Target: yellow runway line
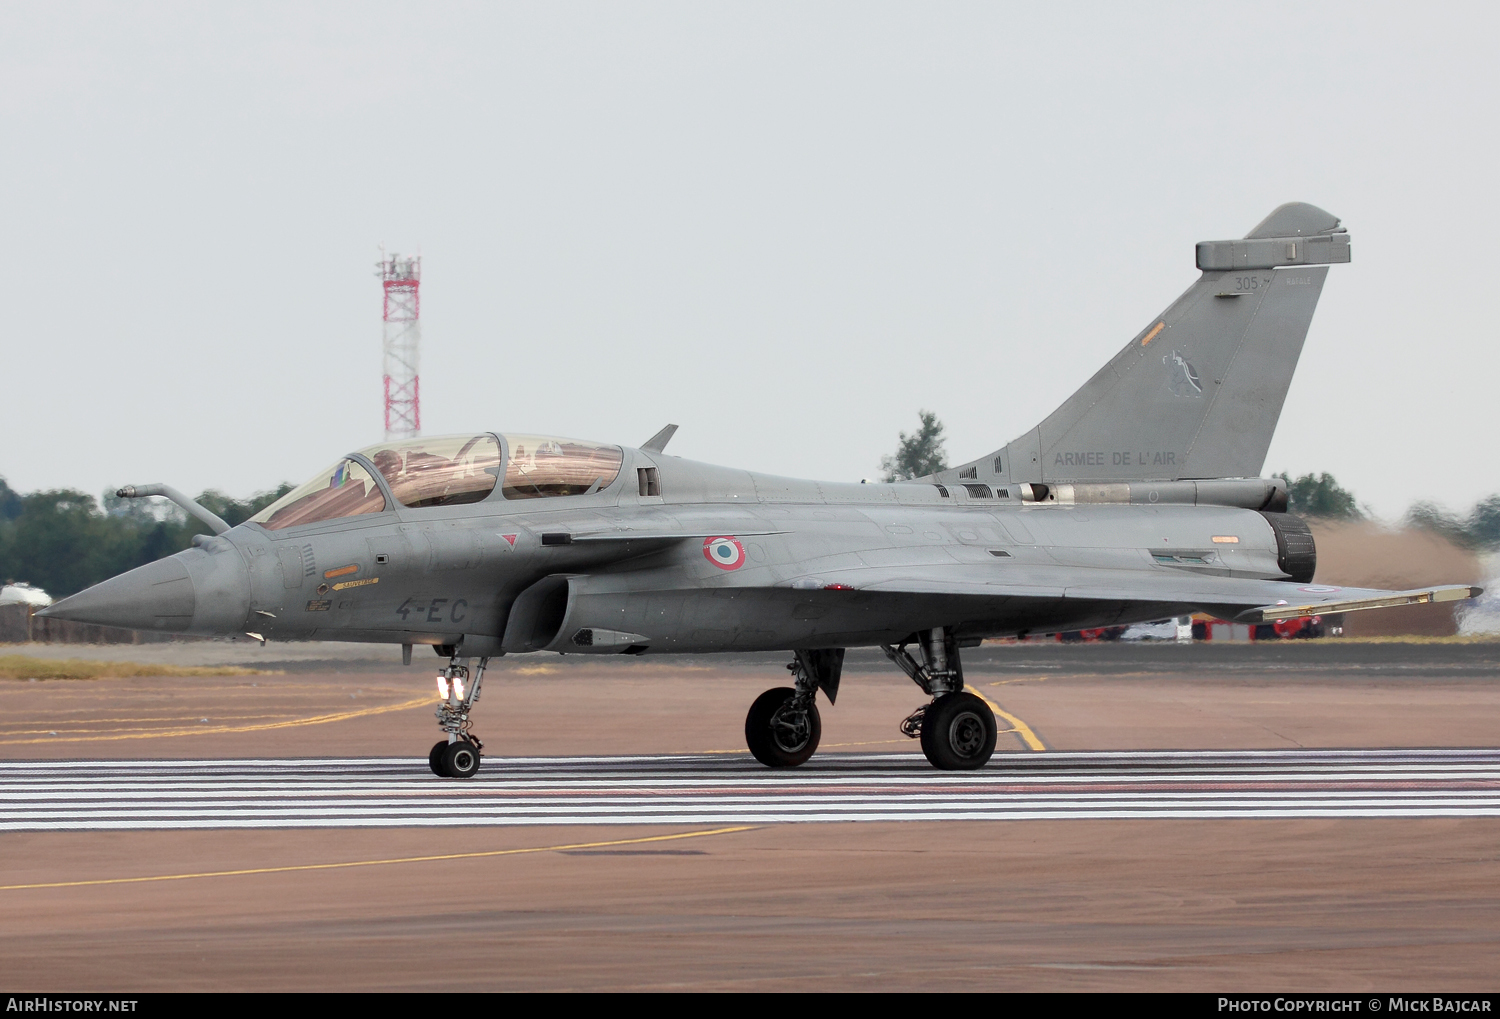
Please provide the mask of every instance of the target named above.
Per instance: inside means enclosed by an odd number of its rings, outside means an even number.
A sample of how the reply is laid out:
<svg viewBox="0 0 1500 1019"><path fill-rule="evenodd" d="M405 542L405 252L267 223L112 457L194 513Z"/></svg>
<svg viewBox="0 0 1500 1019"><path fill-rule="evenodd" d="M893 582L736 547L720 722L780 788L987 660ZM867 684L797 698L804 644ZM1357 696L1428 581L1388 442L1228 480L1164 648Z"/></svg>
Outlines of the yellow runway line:
<svg viewBox="0 0 1500 1019"><path fill-rule="evenodd" d="M277 722L240 726L207 726L115 735L102 735L71 737L46 737L26 739L0 739L0 744L68 743L160 738L258 731L323 724L411 709L436 703L433 696L422 696L402 703Z"/></svg>
<svg viewBox="0 0 1500 1019"><path fill-rule="evenodd" d="M86 719L75 724L98 725L108 723L126 723L135 724L160 723L186 724L197 720L189 715L176 715L156 717L99 718ZM13 730L2 733L0 735L25 735L34 732L44 733L56 729L56 725L32 720L13 723L19 725L47 726L36 730ZM243 715L217 715L218 718L233 721L239 721L256 718L273 718L282 713L267 711L255 714Z"/></svg>
<svg viewBox="0 0 1500 1019"><path fill-rule="evenodd" d="M987 696L976 687L966 685L965 690L974 694L986 702L997 716L1008 722L1013 728L1005 731L1016 733L1030 750L1037 752L1043 752L1047 749L1045 745L1029 726L1022 720L1016 716L1007 712L998 704Z"/></svg>
<svg viewBox="0 0 1500 1019"><path fill-rule="evenodd" d="M414 857L245 869L224 871L26 884L0 886L0 891L25 890L141 883L207 878L339 869L374 866L432 862L599 848L661 842L750 831L759 826L739 826L664 835L596 842Z"/></svg>

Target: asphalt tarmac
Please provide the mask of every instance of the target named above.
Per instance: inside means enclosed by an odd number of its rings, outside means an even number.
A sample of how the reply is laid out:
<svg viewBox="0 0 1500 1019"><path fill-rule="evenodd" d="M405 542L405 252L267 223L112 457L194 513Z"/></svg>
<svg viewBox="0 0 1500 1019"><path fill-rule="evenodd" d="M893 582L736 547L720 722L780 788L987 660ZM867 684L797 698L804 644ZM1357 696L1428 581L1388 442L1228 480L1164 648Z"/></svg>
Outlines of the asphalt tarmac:
<svg viewBox="0 0 1500 1019"><path fill-rule="evenodd" d="M836 706L823 705L823 750L805 770L778 774L756 767L742 750L742 711L761 689L786 682L779 655L696 660L513 658L491 671L475 720L490 757L473 783L442 782L425 772L437 659L402 669L394 655L341 657L338 647L170 645L124 651L200 661L217 654L283 675L0 683L0 980L14 990L313 989L900 989L1489 990L1500 939L1500 684L1500 644L1315 644L1260 646L988 646L965 653L967 680L1002 713L1002 751L982 773L958 776L929 771L895 724L922 701L918 690L876 656L852 653Z"/></svg>

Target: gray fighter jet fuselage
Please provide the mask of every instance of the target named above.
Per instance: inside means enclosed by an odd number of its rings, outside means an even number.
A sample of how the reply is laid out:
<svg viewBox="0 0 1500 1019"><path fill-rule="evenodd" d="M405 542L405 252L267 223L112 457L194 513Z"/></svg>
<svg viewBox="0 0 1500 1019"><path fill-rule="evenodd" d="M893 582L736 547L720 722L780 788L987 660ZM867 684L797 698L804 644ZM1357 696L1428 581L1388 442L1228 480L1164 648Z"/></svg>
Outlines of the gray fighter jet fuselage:
<svg viewBox="0 0 1500 1019"><path fill-rule="evenodd" d="M892 484L807 482L684 460L663 452L675 425L638 447L499 432L387 442L348 455L244 524L231 528L169 488L121 491L174 497L220 533L195 539L195 547L60 601L46 614L117 626L179 633L376 642L435 648L448 659L439 718L448 740L433 747L433 771L458 777L474 774L480 755L467 716L487 659L529 652L636 655L779 650L793 652L794 687L771 689L752 706L745 730L752 750L767 765L798 765L817 747L817 689L835 699L844 648L877 645L934 700L903 724L940 768L980 767L995 747L995 720L983 701L964 691L959 649L984 639L1149 621L1200 609L1246 622L1468 597L1468 586L1401 592L1353 590L1314 584L1315 552L1307 525L1287 513L1284 483L1258 475L1329 263L1348 261L1348 239L1335 218L1308 205L1282 206L1245 240L1199 244L1200 279L1043 424L985 457L927 478Z"/></svg>
<svg viewBox="0 0 1500 1019"><path fill-rule="evenodd" d="M1130 484L1117 503L1076 501L1080 486L817 483L737 471L636 449L544 439L560 448L610 449L620 465L595 491L546 497L506 497L498 485L481 502L407 507L375 468L369 454L406 445L426 450L451 439L415 440L350 455L328 475L358 464L382 509L268 530L263 520L197 539L195 548L128 575L139 591L117 610L116 626L220 636L250 633L276 640L348 640L451 647L471 657L506 652L633 653L791 650L895 643L911 633L944 625L962 640L1120 624L1210 606L1193 595L1195 578L1299 579L1310 583L1312 562L1291 563L1274 527L1296 527L1296 520L1231 505L1196 505L1196 483ZM1218 497L1263 507L1285 497L1279 482L1255 480L1219 485ZM1183 593L1170 603L1128 583L1133 573L1172 577ZM1096 571L1120 577L1119 590L1068 591ZM516 439L492 433L478 438L495 449ZM494 476L479 466L469 476L494 486ZM109 582L78 599L109 596Z"/></svg>

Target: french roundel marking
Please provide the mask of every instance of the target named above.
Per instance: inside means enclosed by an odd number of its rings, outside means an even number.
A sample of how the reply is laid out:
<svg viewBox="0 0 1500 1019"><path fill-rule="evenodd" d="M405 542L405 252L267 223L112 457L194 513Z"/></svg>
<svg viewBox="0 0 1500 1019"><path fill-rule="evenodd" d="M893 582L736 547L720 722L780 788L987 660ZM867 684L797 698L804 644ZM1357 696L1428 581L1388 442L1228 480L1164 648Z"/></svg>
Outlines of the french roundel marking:
<svg viewBox="0 0 1500 1019"><path fill-rule="evenodd" d="M746 556L742 544L734 536L717 536L704 539L703 550L705 557L716 566L727 571L736 570L744 564Z"/></svg>
<svg viewBox="0 0 1500 1019"><path fill-rule="evenodd" d="M1334 593L1343 590L1339 587L1322 585L1310 585L1301 587L1297 590L1308 593Z"/></svg>

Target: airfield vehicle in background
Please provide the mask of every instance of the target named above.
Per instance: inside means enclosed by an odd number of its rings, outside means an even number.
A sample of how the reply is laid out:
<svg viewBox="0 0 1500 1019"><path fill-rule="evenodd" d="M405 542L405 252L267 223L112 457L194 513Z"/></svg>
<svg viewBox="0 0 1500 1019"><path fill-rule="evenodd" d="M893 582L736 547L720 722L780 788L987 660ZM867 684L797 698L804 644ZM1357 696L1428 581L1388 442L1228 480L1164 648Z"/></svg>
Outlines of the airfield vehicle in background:
<svg viewBox="0 0 1500 1019"><path fill-rule="evenodd" d="M638 655L783 650L792 679L753 700L744 725L750 751L767 766L798 766L815 753L822 730L816 693L835 703L846 647L878 646L927 698L901 725L939 769L977 769L991 757L998 732L989 706L964 688L962 650L988 638L1121 626L1203 611L1241 625L1472 596L1466 585L1394 593L1314 584L1316 551L1306 523L1287 513L1284 481L1258 478L1329 264L1349 261L1349 242L1336 217L1306 204L1279 207L1244 239L1197 245L1198 279L1049 417L1005 446L939 474L893 485L804 481L685 460L665 453L674 424L638 447L501 431L383 443L347 454L247 522L232 528L163 485L148 490L178 499L216 533L195 538L194 548L104 582L42 611L43 615L136 629L282 640L349 640L435 649L445 660L438 720L444 735L428 758L435 774L467 778L479 769L482 747L470 720L487 663L496 655L540 652Z"/></svg>
<svg viewBox="0 0 1500 1019"><path fill-rule="evenodd" d="M16 604L32 606L38 608L44 608L53 604L53 599L43 590L24 582L7 582L0 590L0 606Z"/></svg>
<svg viewBox="0 0 1500 1019"><path fill-rule="evenodd" d="M1253 625L1236 623L1199 612L1187 617L1188 623L1184 627L1176 620L1166 620L1057 635L1059 640L1090 642L1102 640L1145 641L1268 641L1317 638L1337 634L1334 623L1320 615L1304 618L1278 619Z"/></svg>
<svg viewBox="0 0 1500 1019"><path fill-rule="evenodd" d="M1331 626L1322 615L1303 618L1277 619L1252 625L1216 618L1204 613L1196 613L1193 618L1192 629L1193 639L1220 642L1273 641L1317 638L1329 635Z"/></svg>

